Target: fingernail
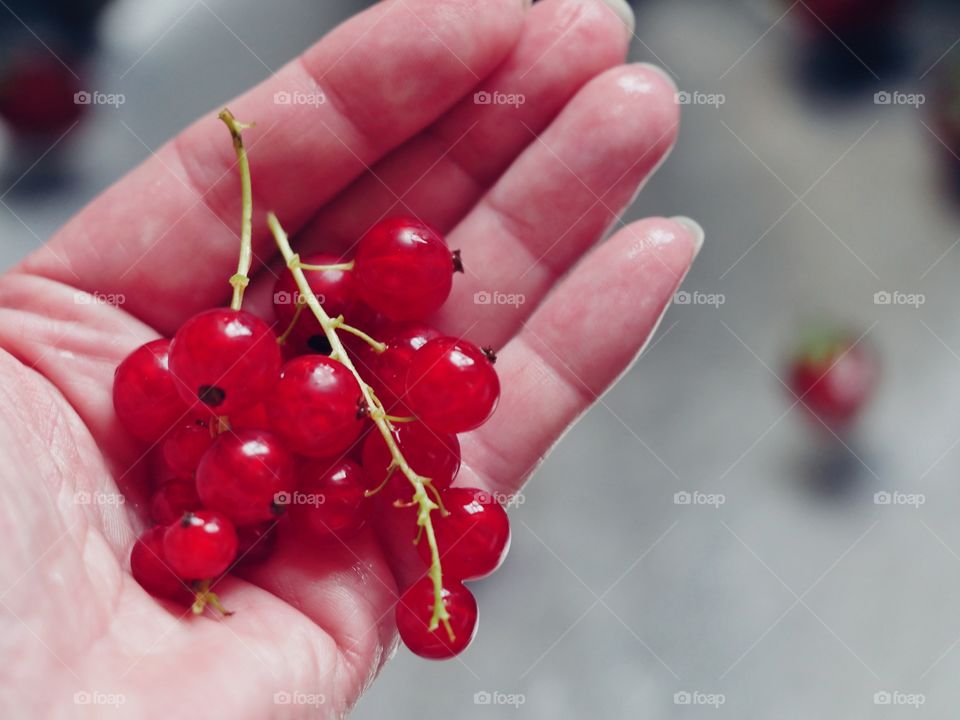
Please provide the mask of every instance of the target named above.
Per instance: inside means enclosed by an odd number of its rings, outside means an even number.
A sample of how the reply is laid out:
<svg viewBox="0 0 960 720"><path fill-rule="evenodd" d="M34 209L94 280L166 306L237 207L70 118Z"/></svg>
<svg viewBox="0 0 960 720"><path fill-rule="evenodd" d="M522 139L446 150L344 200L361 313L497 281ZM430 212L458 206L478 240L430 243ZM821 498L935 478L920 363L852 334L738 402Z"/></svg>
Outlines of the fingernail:
<svg viewBox="0 0 960 720"><path fill-rule="evenodd" d="M636 63L636 67L643 68L662 77L676 90L677 86L673 77L663 68L654 64L646 62L642 62L640 63Z"/></svg>
<svg viewBox="0 0 960 720"><path fill-rule="evenodd" d="M684 227L690 233L694 247L694 258L698 255L703 245L705 237L705 232L700 224L688 217L684 216L677 216L670 219Z"/></svg>
<svg viewBox="0 0 960 720"><path fill-rule="evenodd" d="M633 10L626 0L602 0L617 16L623 22L627 29L629 38L633 36L636 24L635 15Z"/></svg>

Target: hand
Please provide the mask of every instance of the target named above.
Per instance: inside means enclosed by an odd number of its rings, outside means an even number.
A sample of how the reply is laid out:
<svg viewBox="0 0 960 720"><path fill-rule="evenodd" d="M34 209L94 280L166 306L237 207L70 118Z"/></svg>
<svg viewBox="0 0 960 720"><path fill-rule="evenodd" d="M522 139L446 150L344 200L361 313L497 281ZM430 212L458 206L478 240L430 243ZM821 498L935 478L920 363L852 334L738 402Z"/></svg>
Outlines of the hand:
<svg viewBox="0 0 960 720"><path fill-rule="evenodd" d="M601 246L593 247L673 144L679 123L672 82L650 65L621 66L630 36L621 18L600 0L545 0L529 10L521 0L385 0L343 25L264 83L227 104L239 119L258 123L245 134L254 181L256 275L247 294L249 308L266 314L278 263L263 217L271 209L296 236L299 250L346 249L374 222L386 214L414 213L448 234L449 247L462 249L467 268L435 325L499 349L503 399L491 422L463 439L464 466L458 483L514 493L567 427L628 367L652 332L703 240L695 223L654 218L621 226ZM254 718L307 716L314 700L331 717L348 710L396 645L393 612L404 559L386 552L373 534L306 550L282 534L275 556L263 566L223 581L216 589L235 616L189 618L147 595L129 576L128 552L141 527L147 461L113 415L111 389L114 367L136 346L175 329L198 310L227 303L238 246L240 192L229 135L212 111L88 206L46 245L0 281L0 491L4 552L0 561L0 612L6 663L3 692L9 715L79 714L89 692L94 702L122 701L122 717L166 717L170 708L207 717ZM485 292L513 294L510 303L484 302Z"/></svg>

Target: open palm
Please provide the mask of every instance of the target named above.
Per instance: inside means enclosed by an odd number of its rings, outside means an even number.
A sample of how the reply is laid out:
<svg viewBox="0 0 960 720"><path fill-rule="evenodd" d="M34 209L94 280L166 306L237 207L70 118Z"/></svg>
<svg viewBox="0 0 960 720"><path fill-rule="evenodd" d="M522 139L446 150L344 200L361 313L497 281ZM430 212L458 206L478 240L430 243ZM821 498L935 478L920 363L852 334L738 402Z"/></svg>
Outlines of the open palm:
<svg viewBox="0 0 960 720"><path fill-rule="evenodd" d="M522 0L386 0L343 25L264 83L228 104L239 119L258 123L246 135L254 181L256 273L247 295L249 309L268 317L270 293L279 265L263 216L272 209L297 239L297 250L346 252L367 227L389 214L415 214L447 233L449 247L461 249L468 269L434 323L444 331L499 348L503 399L491 422L462 439L464 465L457 483L513 493L563 432L627 367L650 335L703 240L696 226L682 220L651 219L618 228L604 244L591 250L674 143L678 120L672 83L652 66L621 66L630 37L621 18L600 0L546 0L529 9ZM146 594L129 576L129 548L141 527L148 459L115 419L110 392L114 368L133 348L161 334L169 336L192 313L227 302L238 245L240 191L229 136L211 112L97 199L41 249L0 281L0 512L5 550L0 558L0 642L5 648L2 689L5 716L105 714L104 703L119 702L122 716L288 717L344 714L396 645L392 608L409 573L404 569L409 542L383 543L384 532L308 547L282 532L272 560L217 585L235 616L191 618Z"/></svg>

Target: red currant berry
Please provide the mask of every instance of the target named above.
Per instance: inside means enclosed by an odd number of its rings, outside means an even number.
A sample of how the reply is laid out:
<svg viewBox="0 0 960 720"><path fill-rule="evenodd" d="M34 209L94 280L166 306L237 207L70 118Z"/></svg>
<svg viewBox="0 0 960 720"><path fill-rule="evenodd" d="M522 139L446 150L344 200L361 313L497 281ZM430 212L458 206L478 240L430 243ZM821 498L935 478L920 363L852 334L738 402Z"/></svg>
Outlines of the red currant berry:
<svg viewBox="0 0 960 720"><path fill-rule="evenodd" d="M368 305L363 302L358 300L353 307L348 320L349 324L370 334L381 335L383 331L391 324L389 320ZM352 335L347 335L342 339L346 342L357 338Z"/></svg>
<svg viewBox="0 0 960 720"><path fill-rule="evenodd" d="M281 363L281 353L274 333L266 323L248 312L225 309L213 309L199 314L188 320L175 335L170 352L170 368L179 382L177 387L183 398L189 402L200 401L217 415L226 415L257 403L264 399L276 382Z"/></svg>
<svg viewBox="0 0 960 720"><path fill-rule="evenodd" d="M166 483L174 481L182 481L193 478L187 478L180 474L174 472L164 460L161 452L150 452L147 459L148 467L148 489L152 491L156 491Z"/></svg>
<svg viewBox="0 0 960 720"><path fill-rule="evenodd" d="M474 429L483 423L494 410L500 393L499 379L493 366L492 357L469 342L450 337L441 337L429 341L414 353L406 378L406 402L420 420L436 431L459 433Z"/></svg>
<svg viewBox="0 0 960 720"><path fill-rule="evenodd" d="M396 325L382 338L387 349L378 354L368 343L358 354L357 361L358 368L371 385L377 397L388 412L407 415L412 414L403 399L406 391L406 376L414 353L430 340L441 336L440 332L424 324L416 322L409 322Z"/></svg>
<svg viewBox="0 0 960 720"><path fill-rule="evenodd" d="M871 348L864 343L855 344L855 337L831 332L817 337L806 345L792 363L789 373L789 386L793 394L800 399L806 409L833 430L842 430L852 422L866 404L873 392L879 375L877 360Z"/></svg>
<svg viewBox="0 0 960 720"><path fill-rule="evenodd" d="M442 622L433 632L428 628L432 617L435 597L433 584L429 577L423 577L403 593L396 607L396 620L400 636L406 646L417 655L429 659L444 659L454 657L467 648L472 641L476 631L478 618L478 609L476 600L470 591L459 581L445 579L442 592L444 605L450 616L449 622L454 635L452 640Z"/></svg>
<svg viewBox="0 0 960 720"><path fill-rule="evenodd" d="M213 442L214 439L208 423L202 419L182 425L169 434L162 445L162 451L165 462L176 474L184 476L192 476L195 472L203 455Z"/></svg>
<svg viewBox="0 0 960 720"><path fill-rule="evenodd" d="M450 486L459 469L461 460L460 445L456 435L435 432L417 422L398 424L394 432L394 438L401 452L413 470L421 476L429 478L436 489L441 490ZM362 463L370 490L379 488L386 479L392 456L380 432L375 430L368 433L363 445ZM407 479L401 472L394 470L386 495L389 500L409 500L412 494L412 488Z"/></svg>
<svg viewBox="0 0 960 720"><path fill-rule="evenodd" d="M510 527L506 512L497 500L489 493L478 489L457 487L442 491L441 498L447 515L433 513L435 534L444 576L461 580L473 580L488 576L500 566L508 551L510 538ZM418 544L418 550L422 558L429 564L431 560L429 545L422 540Z"/></svg>
<svg viewBox="0 0 960 720"><path fill-rule="evenodd" d="M152 520L161 525L169 525L181 519L184 513L200 509L202 505L198 496L194 479L175 479L162 484L152 497L150 501L150 512Z"/></svg>
<svg viewBox="0 0 960 720"><path fill-rule="evenodd" d="M237 528L238 539L237 566L247 566L265 562L272 555L275 548L278 534L275 521L256 525Z"/></svg>
<svg viewBox="0 0 960 720"><path fill-rule="evenodd" d="M330 317L349 315L357 300L354 272L347 270L303 270L304 274L311 289ZM292 273L283 272L275 285L273 300L275 313L279 326L285 329L293 322L301 297L298 287ZM304 306L297 323L295 332L308 340L314 336L325 336L322 327L311 310ZM321 254L306 257L301 259L304 264L315 265L334 265L344 262L335 256Z"/></svg>
<svg viewBox="0 0 960 720"><path fill-rule="evenodd" d="M118 417L122 425L137 438L150 442L158 441L178 420L187 418L188 408L178 393L175 380L169 369L170 340L160 339L144 344L123 360L116 370L113 389L113 402Z"/></svg>
<svg viewBox="0 0 960 720"><path fill-rule="evenodd" d="M351 372L340 362L320 355L308 355L293 359L284 365L268 406L271 428L296 452L306 456L323 458L336 456L348 449L358 437L363 427L362 398L360 387Z"/></svg>
<svg viewBox="0 0 960 720"><path fill-rule="evenodd" d="M185 513L183 517L165 530L163 541L164 556L171 569L180 577L187 580L202 580L217 577L227 570L236 557L238 546L238 538L233 525L223 514L210 510L201 510L194 512Z"/></svg>
<svg viewBox="0 0 960 720"><path fill-rule="evenodd" d="M287 338L282 347L284 362L302 355L315 354L328 356L332 354L332 346L324 332L313 332L311 328L305 328L298 323L292 332ZM343 342L347 338L341 338Z"/></svg>
<svg viewBox="0 0 960 720"><path fill-rule="evenodd" d="M263 430L243 430L221 434L203 457L197 471L197 491L204 506L221 512L237 526L256 524L273 519L283 510L276 503L277 496L292 492L296 482L296 467L293 457L274 434Z"/></svg>
<svg viewBox="0 0 960 720"><path fill-rule="evenodd" d="M130 560L132 576L149 593L157 597L178 601L188 604L192 602L193 596L187 584L176 575L165 559L163 541L166 527L158 526L147 530L139 537L132 548Z"/></svg>
<svg viewBox="0 0 960 720"><path fill-rule="evenodd" d="M383 220L368 231L359 242L355 263L355 272L361 298L372 308L392 320L411 320L424 318L441 307L451 291L454 259L440 234L425 224L413 218L401 217Z"/></svg>
<svg viewBox="0 0 960 720"><path fill-rule="evenodd" d="M822 35L837 38L839 34L851 34L859 30L862 33L871 31L876 32L878 28L895 21L904 3L900 0L810 0L804 3L802 16L813 32Z"/></svg>
<svg viewBox="0 0 960 720"><path fill-rule="evenodd" d="M248 429L268 429L270 425L265 403L255 405L245 408L231 415L229 419L230 426L233 430Z"/></svg>
<svg viewBox="0 0 960 720"><path fill-rule="evenodd" d="M80 80L69 67L75 67L75 63L65 64L57 57L40 52L5 59L7 67L0 81L0 114L18 134L30 136L54 136L67 132L80 118L86 106L76 101L76 94L81 91Z"/></svg>
<svg viewBox="0 0 960 720"><path fill-rule="evenodd" d="M335 535L342 538L350 536L362 528L366 522L368 505L365 495L366 486L364 474L359 465L348 458L336 461L316 460L303 463L299 475L299 487L290 510L291 523L312 535L321 537Z"/></svg>

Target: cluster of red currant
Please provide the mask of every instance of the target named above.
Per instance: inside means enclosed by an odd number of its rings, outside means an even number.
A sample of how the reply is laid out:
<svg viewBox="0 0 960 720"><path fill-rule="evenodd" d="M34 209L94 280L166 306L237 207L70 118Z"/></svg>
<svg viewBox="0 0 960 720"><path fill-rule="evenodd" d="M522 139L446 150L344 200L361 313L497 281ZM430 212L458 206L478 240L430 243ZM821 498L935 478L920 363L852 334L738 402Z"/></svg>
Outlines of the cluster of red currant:
<svg viewBox="0 0 960 720"><path fill-rule="evenodd" d="M191 603L196 614L210 606L225 612L210 586L237 565L268 560L279 518L301 537L319 542L347 538L387 511L409 515L411 536L428 569L398 600L395 617L401 637L412 651L427 658L450 658L468 647L477 626L477 603L463 582L488 575L500 565L509 545L509 524L503 506L490 494L474 488L451 487L461 464L457 434L475 429L491 415L500 393L492 352L443 334L422 322L444 304L461 261L435 230L412 218L387 219L374 226L360 240L352 261L320 255L300 260L273 214L268 221L288 268L275 287L274 308L279 327L287 328L279 337L264 320L240 308L251 262L251 201L249 166L241 137L244 127L225 110L220 116L231 130L239 162L244 202L239 271L230 281L235 293L230 308L207 310L186 321L171 340L159 339L134 350L117 368L113 399L118 417L131 434L162 449L163 479L149 503L153 525L135 543L130 560L133 576L151 595Z"/></svg>

